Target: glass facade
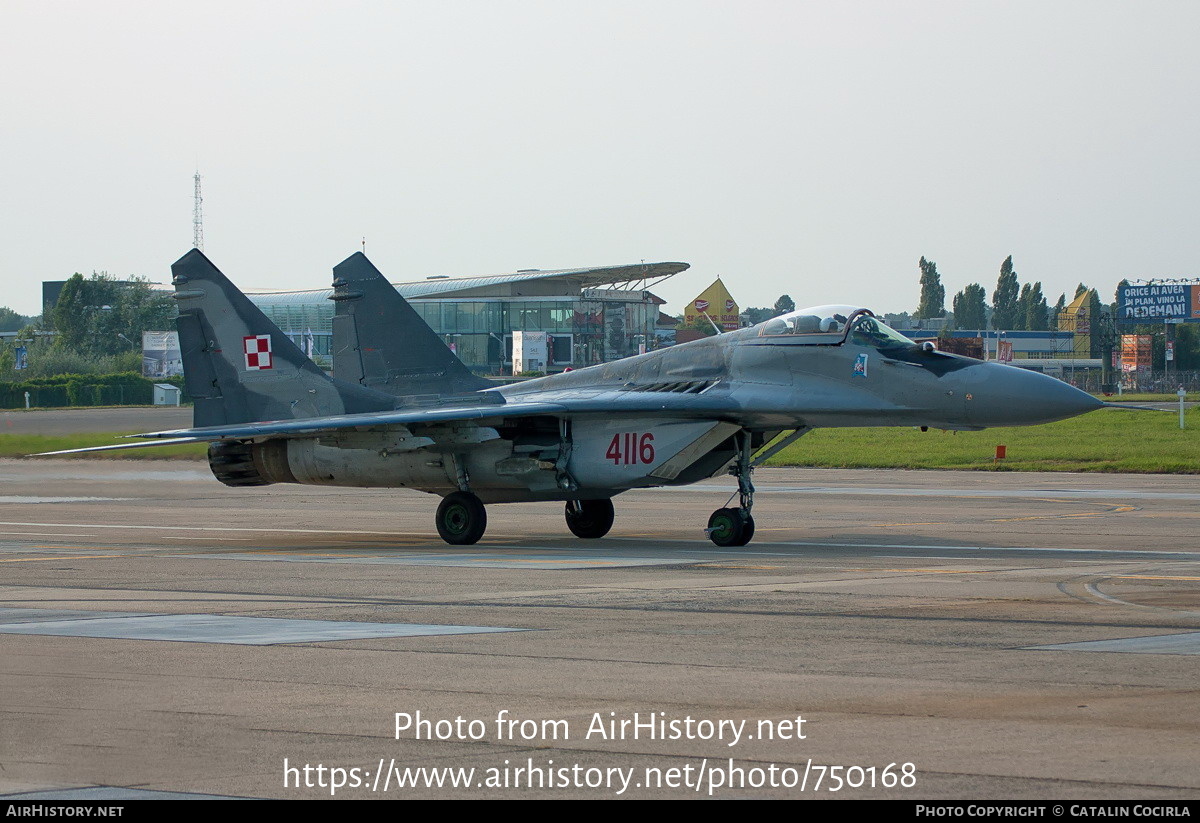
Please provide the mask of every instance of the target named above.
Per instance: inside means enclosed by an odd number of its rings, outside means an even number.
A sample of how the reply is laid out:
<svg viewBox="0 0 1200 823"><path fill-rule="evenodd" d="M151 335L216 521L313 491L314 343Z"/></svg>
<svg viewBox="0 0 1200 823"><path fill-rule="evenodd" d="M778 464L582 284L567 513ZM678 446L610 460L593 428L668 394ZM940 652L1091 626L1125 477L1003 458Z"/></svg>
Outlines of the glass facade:
<svg viewBox="0 0 1200 823"><path fill-rule="evenodd" d="M482 373L502 373L511 366L511 335L514 330L548 332L552 337L552 369L583 366L637 354L642 343L651 348L657 344L654 329L660 306L647 292L611 290L602 299L566 296L537 299L487 298L461 299L448 298L428 299L413 298L409 302L427 324L472 369ZM251 301L303 349L305 335L311 330L316 361L328 367L331 350L333 303L327 299L328 291L249 295Z"/></svg>

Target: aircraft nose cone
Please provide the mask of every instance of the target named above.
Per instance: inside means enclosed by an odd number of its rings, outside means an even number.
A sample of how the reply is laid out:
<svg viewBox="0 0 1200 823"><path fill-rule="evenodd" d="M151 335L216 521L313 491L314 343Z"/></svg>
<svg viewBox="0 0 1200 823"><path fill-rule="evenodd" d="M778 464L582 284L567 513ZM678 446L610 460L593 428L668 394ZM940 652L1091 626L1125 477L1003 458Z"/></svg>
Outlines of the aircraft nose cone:
<svg viewBox="0 0 1200 823"><path fill-rule="evenodd" d="M986 363L974 369L977 387L972 393L972 400L968 402L968 417L973 424L987 426L1009 426L1047 423L1079 415L1103 407L1102 401L1058 379L1017 367L994 363Z"/></svg>

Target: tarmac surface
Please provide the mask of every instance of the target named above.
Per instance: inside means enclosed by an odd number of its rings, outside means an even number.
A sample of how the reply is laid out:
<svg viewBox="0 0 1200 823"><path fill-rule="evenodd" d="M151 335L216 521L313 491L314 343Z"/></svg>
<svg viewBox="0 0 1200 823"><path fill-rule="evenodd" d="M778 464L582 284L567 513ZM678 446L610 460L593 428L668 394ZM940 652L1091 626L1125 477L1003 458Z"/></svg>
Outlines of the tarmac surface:
<svg viewBox="0 0 1200 823"><path fill-rule="evenodd" d="M330 797L330 781L345 780L335 797L714 797L1150 799L1200 797L1197 665L1200 661L1200 477L759 469L755 542L743 549L718 549L702 536L707 517L734 493L733 479L620 495L612 535L587 542L568 535L559 503L491 506L485 540L473 547L446 546L432 528L437 499L417 492L299 487L225 488L199 462L3 460L0 471L0 795L114 798L140 796ZM399 787L398 781L445 780L445 786ZM476 769L468 775L406 769Z"/></svg>

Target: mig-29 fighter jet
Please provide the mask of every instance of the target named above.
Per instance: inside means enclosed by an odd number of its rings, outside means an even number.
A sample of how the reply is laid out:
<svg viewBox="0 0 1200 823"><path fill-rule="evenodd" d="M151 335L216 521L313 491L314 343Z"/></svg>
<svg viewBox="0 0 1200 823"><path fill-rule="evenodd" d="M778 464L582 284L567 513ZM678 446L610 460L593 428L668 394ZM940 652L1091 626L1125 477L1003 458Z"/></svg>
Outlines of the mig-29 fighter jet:
<svg viewBox="0 0 1200 823"><path fill-rule="evenodd" d="M714 510L704 531L717 546L745 546L754 535L752 469L783 447L818 427L899 426L966 430L1051 422L1100 408L1103 402L1053 378L1017 368L941 352L898 335L865 308L836 305L800 309L754 326L604 364L500 387L472 374L360 252L334 268L334 375L331 379L276 327L199 250L191 250L172 266L186 386L195 403L194 428L134 435L150 441L102 449L207 441L209 465L217 479L230 486L257 486L280 482L340 486L413 488L439 495L436 530L450 544L474 544L485 534L487 503L563 500L567 527L580 538L602 538L614 523L613 497L629 489L688 484L728 472L737 477L739 505Z"/></svg>

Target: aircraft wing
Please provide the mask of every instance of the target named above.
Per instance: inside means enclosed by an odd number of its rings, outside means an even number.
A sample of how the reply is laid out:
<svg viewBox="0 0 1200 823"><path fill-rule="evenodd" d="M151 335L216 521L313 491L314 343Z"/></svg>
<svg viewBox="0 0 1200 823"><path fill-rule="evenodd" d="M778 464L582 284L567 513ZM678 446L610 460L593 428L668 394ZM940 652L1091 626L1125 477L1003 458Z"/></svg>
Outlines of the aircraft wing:
<svg viewBox="0 0 1200 823"><path fill-rule="evenodd" d="M274 421L269 421L161 431L134 435L130 437L206 440L231 439L253 439L277 436L304 436L351 428L477 421L536 416L570 416L591 414L632 413L658 414L665 413L707 417L730 410L727 401L715 402L692 395L607 391L581 391L577 392L556 392L541 399L515 400L500 404L476 404L452 405Z"/></svg>
<svg viewBox="0 0 1200 823"><path fill-rule="evenodd" d="M535 416L572 417L578 415L609 415L615 413L664 414L693 417L719 417L730 411L727 401L690 395L637 392L589 390L546 393L546 399L516 399L503 403L449 405L287 420L256 422L159 431L126 436L152 442L128 443L42 453L35 456L43 456L226 440L258 440L279 437L302 437L348 429L409 425L483 421Z"/></svg>
<svg viewBox="0 0 1200 823"><path fill-rule="evenodd" d="M461 422L510 417L562 414L567 410L559 404L542 402L518 402L502 404L447 406L315 417L286 420L231 424L188 429L171 430L130 435L139 438L192 438L198 440L241 439L253 439L277 436L301 436L352 428L431 423Z"/></svg>

